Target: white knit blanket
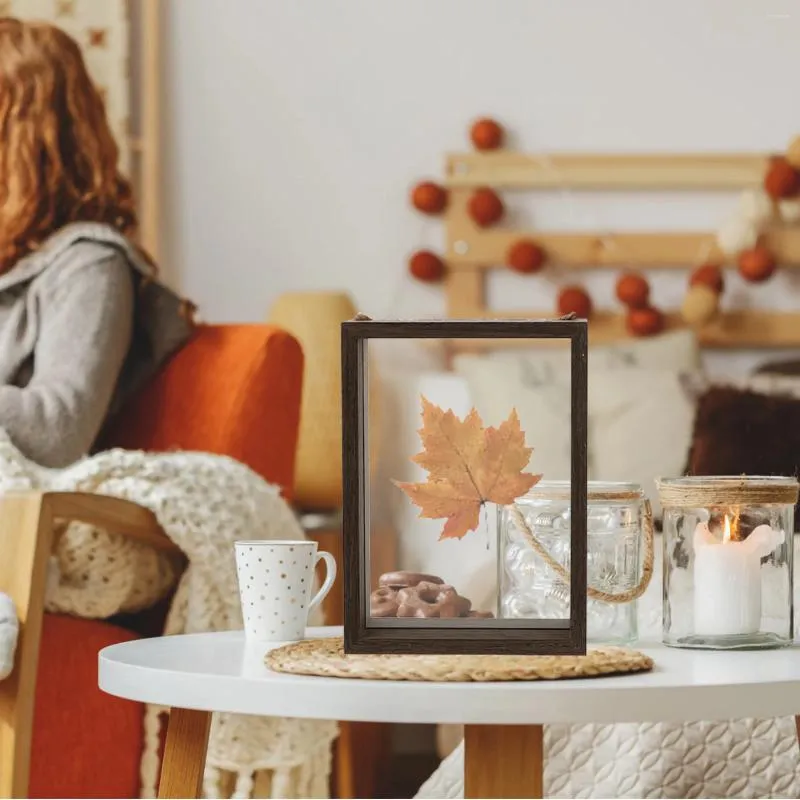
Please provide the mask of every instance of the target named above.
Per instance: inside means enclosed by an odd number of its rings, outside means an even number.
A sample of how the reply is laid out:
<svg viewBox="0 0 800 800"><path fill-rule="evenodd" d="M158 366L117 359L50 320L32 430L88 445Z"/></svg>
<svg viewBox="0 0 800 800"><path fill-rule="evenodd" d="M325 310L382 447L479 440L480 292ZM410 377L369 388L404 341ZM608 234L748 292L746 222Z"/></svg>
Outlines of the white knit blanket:
<svg viewBox="0 0 800 800"><path fill-rule="evenodd" d="M225 457L196 453L152 454L115 450L95 455L63 470L47 470L25 459L0 430L0 492L30 490L91 492L125 498L152 510L165 532L187 556L190 564L181 577L164 632L173 634L242 628L242 622L235 567L233 542L238 539L303 539L303 532L278 490L243 465ZM234 797L250 797L256 771L268 770L271 797L327 797L331 744L337 733L336 722L216 714L213 718L204 787L208 797L221 797L221 770L235 773ZM60 541L54 555L46 602L47 610L99 618L123 611L146 607L165 595L176 579L175 569L167 558L136 542L80 524L72 524ZM159 764L157 755L161 708L148 707L145 719L145 743L142 761L142 797L155 797Z"/></svg>

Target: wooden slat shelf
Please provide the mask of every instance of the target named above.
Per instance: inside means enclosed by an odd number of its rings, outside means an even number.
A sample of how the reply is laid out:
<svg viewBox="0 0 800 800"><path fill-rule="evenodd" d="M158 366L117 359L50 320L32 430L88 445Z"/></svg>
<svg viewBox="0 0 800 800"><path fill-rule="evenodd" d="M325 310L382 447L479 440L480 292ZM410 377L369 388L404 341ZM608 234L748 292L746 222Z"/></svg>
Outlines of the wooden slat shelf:
<svg viewBox="0 0 800 800"><path fill-rule="evenodd" d="M702 346L715 349L778 348L797 348L800 335L800 313L750 310L724 312L713 322L697 330L698 340ZM603 345L630 339L631 335L626 331L624 314L606 311L595 312L589 322L589 339L591 345ZM477 352L489 348L494 350L524 346L530 347L531 343L524 340L454 340L447 343L447 349L451 352ZM484 311L473 309L460 318L481 319L531 319L554 318L554 314L512 311ZM666 331L687 327L678 313L668 313L666 317Z"/></svg>
<svg viewBox="0 0 800 800"><path fill-rule="evenodd" d="M543 247L550 261L559 268L619 267L666 268L684 269L696 267L701 261L726 261L715 242L715 234L706 232L619 232L611 234L596 232L571 233L567 232L519 231L501 229L481 231L471 225L472 231L462 226L458 229L462 236L448 242L446 256L451 270L472 269L477 266L488 269L503 266L506 252L514 242L522 238L531 238ZM776 227L765 234L765 240L781 266L800 269L800 227Z"/></svg>
<svg viewBox="0 0 800 800"><path fill-rule="evenodd" d="M731 190L758 187L762 181L770 154L582 154L560 153L534 155L508 151L499 151L491 153L471 153L451 154L446 157L446 185L452 188L488 186L504 189L559 189L628 190Z"/></svg>
<svg viewBox="0 0 800 800"><path fill-rule="evenodd" d="M564 153L535 155L505 151L453 154L446 158L446 182L450 194L445 215L447 273L444 277L449 318L534 318L553 314L498 312L489 309L486 296L487 272L497 269L504 270L507 251L519 238L531 238L545 250L549 269L599 269L616 268L689 270L704 262L717 261L734 268L736 258L724 258L716 244L716 232L632 231L585 232L512 230L502 227L483 229L474 224L467 211L470 196L476 187L523 190L548 189L616 190L741 190L761 187L770 156L764 153L740 154L586 154ZM725 312L696 332L701 345L711 348L800 348L800 313L752 309ZM800 269L800 225L784 225L777 217L763 232L764 241L782 268ZM603 344L631 338L620 310L599 310L588 323L591 343ZM451 343L448 352L487 348L486 342L459 341ZM678 311L666 314L666 329L686 327ZM494 349L500 345L496 340L487 345ZM520 346L520 341L507 343L509 347Z"/></svg>

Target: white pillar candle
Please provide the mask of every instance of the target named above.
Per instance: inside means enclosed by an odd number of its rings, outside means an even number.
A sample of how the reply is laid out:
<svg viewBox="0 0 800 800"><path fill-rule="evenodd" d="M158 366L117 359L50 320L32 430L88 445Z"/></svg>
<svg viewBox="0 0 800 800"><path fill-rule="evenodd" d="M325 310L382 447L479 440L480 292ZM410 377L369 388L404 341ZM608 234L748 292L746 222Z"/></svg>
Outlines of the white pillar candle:
<svg viewBox="0 0 800 800"><path fill-rule="evenodd" d="M697 525L694 537L694 629L695 635L735 635L756 633L761 628L761 558L772 552L777 545L783 542L784 534L765 525L759 526L743 541L731 540L729 519L726 515L724 536L721 542L712 537L705 522Z"/></svg>

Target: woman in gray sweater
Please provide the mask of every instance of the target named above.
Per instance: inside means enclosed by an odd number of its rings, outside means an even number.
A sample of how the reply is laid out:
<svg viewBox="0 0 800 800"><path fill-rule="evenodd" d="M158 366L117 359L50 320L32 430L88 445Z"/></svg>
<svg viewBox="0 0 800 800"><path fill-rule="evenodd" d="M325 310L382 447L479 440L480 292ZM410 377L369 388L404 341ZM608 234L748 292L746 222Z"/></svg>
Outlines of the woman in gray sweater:
<svg viewBox="0 0 800 800"><path fill-rule="evenodd" d="M4 18L0 20L0 303L0 424L24 455L45 466L65 466L89 452L110 412L163 362L190 334L189 320L180 313L183 302L153 281L154 267L133 242L137 221L130 183L118 170L118 147L109 128L101 96L90 79L77 44L61 30L50 25Z"/></svg>

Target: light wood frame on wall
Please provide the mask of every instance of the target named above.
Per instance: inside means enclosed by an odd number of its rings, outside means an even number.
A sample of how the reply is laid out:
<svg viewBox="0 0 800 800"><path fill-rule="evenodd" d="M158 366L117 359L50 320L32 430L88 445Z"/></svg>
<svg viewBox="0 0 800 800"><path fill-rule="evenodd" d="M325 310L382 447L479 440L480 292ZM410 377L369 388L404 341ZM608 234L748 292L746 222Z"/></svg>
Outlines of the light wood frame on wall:
<svg viewBox="0 0 800 800"><path fill-rule="evenodd" d="M467 212L468 197L479 187L513 190L577 189L584 190L669 190L692 191L742 190L761 188L770 154L595 155L569 154L528 155L505 150L489 153L452 154L446 158L446 183L450 196L445 214L447 271L445 281L448 317L457 319L538 318L554 315L539 309L497 311L487 307L486 279L492 270L503 269L508 246L523 236L540 243L557 269L622 267L637 269L690 269L698 265L698 258L732 265L716 247L714 232L560 232L482 229L474 223ZM800 347L800 313L750 309L724 312L696 331L702 346L726 348ZM763 237L782 268L800 269L800 226L786 226L776 219ZM623 314L601 310L594 313L588 326L591 344L602 344L628 337ZM686 326L677 312L666 314L667 329ZM481 349L483 342L451 342L453 350Z"/></svg>
<svg viewBox="0 0 800 800"><path fill-rule="evenodd" d="M165 5L159 0L126 0L130 25L130 62L136 65L137 76L130 75L131 118L136 120L136 129L129 132L132 173L136 190L139 219L138 240L147 251L158 262L162 254L160 222L162 218L161 153L162 118L161 110L162 102L161 84L162 62L162 15Z"/></svg>

